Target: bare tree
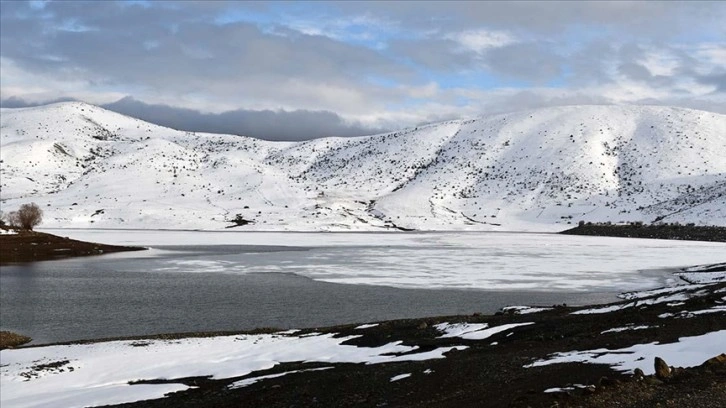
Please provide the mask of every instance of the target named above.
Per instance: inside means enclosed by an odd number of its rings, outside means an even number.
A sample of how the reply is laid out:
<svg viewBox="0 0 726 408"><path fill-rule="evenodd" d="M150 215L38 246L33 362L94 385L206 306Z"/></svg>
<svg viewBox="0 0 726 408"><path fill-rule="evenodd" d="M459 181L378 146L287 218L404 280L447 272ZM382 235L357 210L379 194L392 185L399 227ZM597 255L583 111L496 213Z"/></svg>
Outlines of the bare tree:
<svg viewBox="0 0 726 408"><path fill-rule="evenodd" d="M6 217L10 225L25 230L33 230L33 228L41 223L43 214L42 209L35 203L21 205L18 211L11 212Z"/></svg>

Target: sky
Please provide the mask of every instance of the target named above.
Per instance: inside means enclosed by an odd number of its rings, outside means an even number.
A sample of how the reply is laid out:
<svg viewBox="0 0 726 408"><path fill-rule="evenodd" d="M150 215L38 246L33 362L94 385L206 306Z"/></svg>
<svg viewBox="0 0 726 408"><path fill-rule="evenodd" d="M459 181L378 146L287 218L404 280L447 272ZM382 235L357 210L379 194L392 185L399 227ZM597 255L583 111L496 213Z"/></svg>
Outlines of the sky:
<svg viewBox="0 0 726 408"><path fill-rule="evenodd" d="M273 140L300 140L329 136L352 136L376 133L432 122L550 106L581 104L648 104L676 106L726 113L726 2L630 2L626 1L504 2L285 2L143 1L122 2L0 1L0 106L21 107L66 100L81 100L159 124L184 130L239 134Z"/></svg>

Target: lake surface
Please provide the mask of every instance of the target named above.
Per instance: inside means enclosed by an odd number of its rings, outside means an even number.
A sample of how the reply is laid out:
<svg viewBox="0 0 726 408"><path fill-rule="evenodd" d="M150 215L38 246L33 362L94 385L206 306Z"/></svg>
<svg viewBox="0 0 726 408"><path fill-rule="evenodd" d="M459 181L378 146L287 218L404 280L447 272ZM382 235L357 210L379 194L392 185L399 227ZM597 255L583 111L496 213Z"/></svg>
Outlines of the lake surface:
<svg viewBox="0 0 726 408"><path fill-rule="evenodd" d="M56 230L51 232L73 238L118 244L138 244L155 246L148 251L25 264L0 268L0 328L29 335L38 343L171 332L243 330L261 327L298 328L452 314L491 313L506 305L529 304L581 304L611 301L621 291L653 287L668 283L675 267L723 261L726 256L724 244L561 236L546 234L464 233L373 234L147 232ZM185 245L152 245L158 244L180 243Z"/></svg>

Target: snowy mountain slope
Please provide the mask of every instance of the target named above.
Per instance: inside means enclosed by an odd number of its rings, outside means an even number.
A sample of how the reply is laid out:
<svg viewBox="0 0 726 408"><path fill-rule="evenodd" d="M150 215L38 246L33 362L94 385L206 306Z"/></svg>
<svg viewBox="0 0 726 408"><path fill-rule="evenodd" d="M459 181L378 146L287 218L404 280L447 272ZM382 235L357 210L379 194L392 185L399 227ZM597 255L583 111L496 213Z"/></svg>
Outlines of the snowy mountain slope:
<svg viewBox="0 0 726 408"><path fill-rule="evenodd" d="M383 228L448 229L559 230L578 220L595 221L690 222L726 226L726 115L685 109L642 106L577 106L550 108L434 124L386 134L355 138L326 138L297 143L269 142L246 137L183 132L157 126L82 103L72 102L25 109L3 109L0 113L1 202L3 211L10 211L25 202L34 201L46 208L46 227L178 228L215 229L233 225L228 221L238 216L253 223L238 228L257 230L367 230Z"/></svg>

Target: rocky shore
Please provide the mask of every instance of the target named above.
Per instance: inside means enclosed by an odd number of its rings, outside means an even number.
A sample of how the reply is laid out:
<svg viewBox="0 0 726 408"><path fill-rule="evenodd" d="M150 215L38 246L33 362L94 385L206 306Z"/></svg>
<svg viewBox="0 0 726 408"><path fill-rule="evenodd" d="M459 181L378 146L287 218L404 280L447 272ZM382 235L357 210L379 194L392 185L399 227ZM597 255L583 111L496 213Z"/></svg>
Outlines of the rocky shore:
<svg viewBox="0 0 726 408"><path fill-rule="evenodd" d="M561 234L572 235L604 236L637 238L664 239L721 242L726 242L726 227L712 226L698 226L691 224L684 225L680 224L647 224L639 223L621 224L599 223L585 223L581 222L577 227L560 232Z"/></svg>
<svg viewBox="0 0 726 408"><path fill-rule="evenodd" d="M4 229L0 235L0 265L25 262L59 259L71 257L85 256L116 252L145 250L146 248L138 247L118 246L80 241L41 232Z"/></svg>
<svg viewBox="0 0 726 408"><path fill-rule="evenodd" d="M118 376L120 398L127 398L127 393L162 386L160 393L135 398L139 401L114 406L125 407L445 407L723 407L726 400L726 294L726 280L719 264L685 271L691 283L647 291L621 294L622 301L612 304L581 307L550 305L505 307L495 315L448 316L286 331L268 329L243 333L200 333L156 336L97 343L82 342L60 346L36 346L3 351L3 389L6 402L23 401L23 395L32 400L60 392L74 399L69 390L94 388L94 384L75 384L73 378L96 379L88 370L100 370L98 376ZM58 390L50 387L56 378Z"/></svg>
<svg viewBox="0 0 726 408"><path fill-rule="evenodd" d="M319 333L334 333L338 336L360 336L346 342L360 347L376 347L396 341L423 351L446 347L466 346L446 353L445 358L382 364L285 363L238 378L216 379L202 377L160 380L180 382L196 388L170 394L167 398L121 405L125 407L216 407L251 406L280 407L575 407L647 407L662 406L685 407L723 407L726 402L726 356L718 353L687 368L679 368L678 356L656 348L637 357L628 357L626 349L639 345L673 344L686 337L693 338L715 332L710 338L720 342L719 350L726 353L726 321L724 314L726 282L707 285L691 285L675 290L668 289L641 294L624 294L625 300L617 304L580 308L554 305L544 308L506 308L494 316L456 316L383 322L375 325L335 327L308 331ZM629 370L598 362L595 354L621 354L624 360L641 358L640 368ZM559 353L594 349L592 358L580 357L568 362L537 365ZM484 337L476 327L508 327L512 327ZM241 380L267 377L243 387L231 386ZM682 352L689 353L687 345Z"/></svg>

